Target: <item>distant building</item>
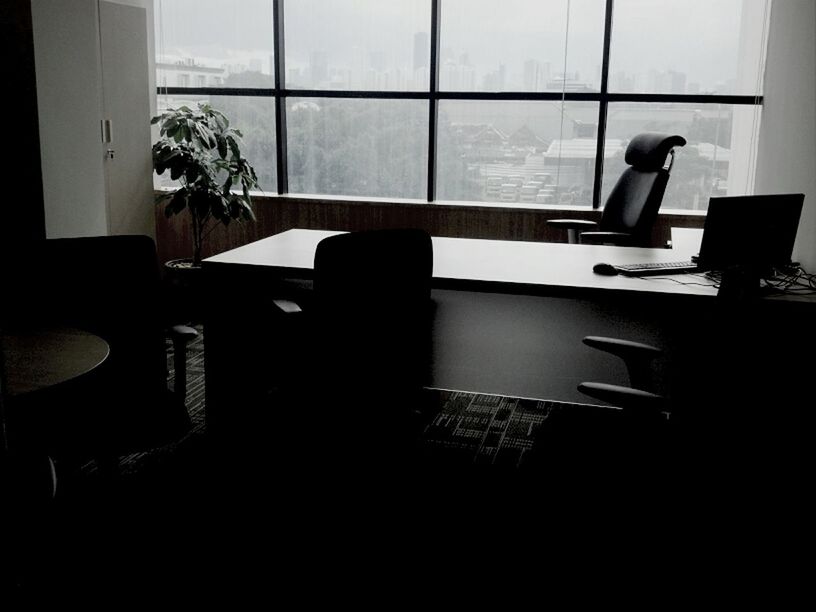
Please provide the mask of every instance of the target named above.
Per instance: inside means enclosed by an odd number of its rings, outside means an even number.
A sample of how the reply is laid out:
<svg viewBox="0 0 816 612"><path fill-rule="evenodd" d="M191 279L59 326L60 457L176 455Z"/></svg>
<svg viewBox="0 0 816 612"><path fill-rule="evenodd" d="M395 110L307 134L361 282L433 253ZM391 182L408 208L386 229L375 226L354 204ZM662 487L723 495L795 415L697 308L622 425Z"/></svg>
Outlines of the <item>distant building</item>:
<svg viewBox="0 0 816 612"><path fill-rule="evenodd" d="M486 91L500 91L505 90L507 72L505 64L500 64L498 70L490 72L483 77L483 89Z"/></svg>
<svg viewBox="0 0 816 612"><path fill-rule="evenodd" d="M222 85L226 76L224 68L207 67L196 64L194 59L188 58L174 62L157 62L156 66L157 72L158 87L217 87Z"/></svg>
<svg viewBox="0 0 816 612"><path fill-rule="evenodd" d="M549 64L542 64L536 60L528 59L523 63L523 84L525 91L543 91L549 79Z"/></svg>
<svg viewBox="0 0 816 612"><path fill-rule="evenodd" d="M318 86L328 80L329 76L328 59L326 52L321 50L311 51L309 58L309 70L313 86Z"/></svg>
<svg viewBox="0 0 816 612"><path fill-rule="evenodd" d="M426 32L416 32L414 36L413 68L415 72L424 68L428 68L429 64L429 55L430 51L429 38L429 34Z"/></svg>
<svg viewBox="0 0 816 612"><path fill-rule="evenodd" d="M508 139L508 143L511 147L523 149L528 149L533 153L543 151L548 148L548 143L536 135L527 125L523 125L510 135Z"/></svg>
<svg viewBox="0 0 816 612"><path fill-rule="evenodd" d="M562 75L548 81L546 87L546 91L584 92L597 91L591 85L580 80L578 74L565 74L567 75Z"/></svg>

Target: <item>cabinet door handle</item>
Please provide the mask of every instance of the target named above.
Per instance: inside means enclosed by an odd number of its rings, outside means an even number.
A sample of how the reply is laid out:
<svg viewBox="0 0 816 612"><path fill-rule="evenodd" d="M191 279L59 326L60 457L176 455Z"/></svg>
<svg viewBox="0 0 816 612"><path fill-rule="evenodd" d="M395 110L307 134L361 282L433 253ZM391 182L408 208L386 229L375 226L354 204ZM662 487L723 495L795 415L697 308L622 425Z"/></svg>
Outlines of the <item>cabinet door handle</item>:
<svg viewBox="0 0 816 612"><path fill-rule="evenodd" d="M112 142L112 121L108 119L104 119L102 122L102 137L104 143L109 144Z"/></svg>

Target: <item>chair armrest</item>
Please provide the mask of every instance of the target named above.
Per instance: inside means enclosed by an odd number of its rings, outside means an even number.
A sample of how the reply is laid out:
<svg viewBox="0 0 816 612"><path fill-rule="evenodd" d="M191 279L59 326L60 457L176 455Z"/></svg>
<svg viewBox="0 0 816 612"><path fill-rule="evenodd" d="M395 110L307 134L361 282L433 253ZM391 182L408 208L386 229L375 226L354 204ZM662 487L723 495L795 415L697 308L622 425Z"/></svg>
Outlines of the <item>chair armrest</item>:
<svg viewBox="0 0 816 612"><path fill-rule="evenodd" d="M626 246L632 244L633 238L631 234L623 232L599 231L581 232L580 238L581 242L587 244L609 244L621 246Z"/></svg>
<svg viewBox="0 0 816 612"><path fill-rule="evenodd" d="M549 219L546 224L566 229L588 230L598 226L596 222L590 220L576 219Z"/></svg>
<svg viewBox="0 0 816 612"><path fill-rule="evenodd" d="M664 351L651 345L616 338L596 336L587 336L582 340L586 345L603 351L608 352L620 357L625 361L635 358L651 360L661 355Z"/></svg>
<svg viewBox="0 0 816 612"><path fill-rule="evenodd" d="M586 336L583 341L586 345L611 354L621 358L626 365L631 383L637 389L652 388L650 366L652 361L663 354L662 350L651 345L615 338L596 336Z"/></svg>
<svg viewBox="0 0 816 612"><path fill-rule="evenodd" d="M580 237L584 231L598 227L597 223L591 220L577 219L548 219L547 224L567 231L569 244L576 244L580 243Z"/></svg>
<svg viewBox="0 0 816 612"><path fill-rule="evenodd" d="M659 415L666 409L668 402L664 396L633 388L603 383L589 382L583 382L578 385L578 390L587 395L614 405L626 410L632 410L645 415Z"/></svg>
<svg viewBox="0 0 816 612"><path fill-rule="evenodd" d="M199 335L197 330L191 327L184 325L175 325L170 330L170 334L174 344L179 340L185 344L194 339Z"/></svg>
<svg viewBox="0 0 816 612"><path fill-rule="evenodd" d="M277 308L280 313L285 314L293 314L302 312L301 306L297 303L291 300L279 299L272 300L273 305Z"/></svg>

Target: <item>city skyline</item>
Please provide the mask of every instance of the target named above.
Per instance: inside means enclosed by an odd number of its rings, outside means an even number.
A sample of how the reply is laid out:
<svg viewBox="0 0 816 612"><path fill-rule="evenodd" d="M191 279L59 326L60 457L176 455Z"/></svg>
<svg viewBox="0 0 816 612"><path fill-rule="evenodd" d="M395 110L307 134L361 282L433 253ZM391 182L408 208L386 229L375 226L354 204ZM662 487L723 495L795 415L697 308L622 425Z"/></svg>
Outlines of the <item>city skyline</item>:
<svg viewBox="0 0 816 612"><path fill-rule="evenodd" d="M548 68L550 80L568 75L591 90L599 89L603 27L603 2L596 0L572 0L569 22L565 10L566 2L532 3L522 0L506 0L499 5L484 1L445 0L441 21L440 60L440 88L456 91L531 90L561 90L551 87L532 89L525 85L525 64L532 61ZM717 93L756 94L757 78L746 77L744 63L753 60L740 51L744 40L761 32L764 0L723 0L714 4L695 0L681 12L669 3L616 0L610 55L610 87L622 92L661 93ZM429 2L422 0L394 3L347 0L328 2L304 0L286 5L286 78L304 79L310 73L314 53L324 54L331 78L321 86L312 79L301 88L371 88L427 90L427 74L417 74L417 35L427 35L430 25ZM250 0L241 4L252 19L205 10L223 5L223 0L199 0L194 4L205 11L183 12L191 0L174 0L161 3L157 28L157 57L173 61L194 57L200 65L214 67L261 64L261 72L271 76L273 51L271 3L266 0ZM693 36L670 36L693 18ZM682 75L664 87L655 75ZM689 16L696 7L706 12L707 20ZM218 15L217 38L210 32ZM366 71L380 76L366 77ZM678 78L685 86L677 87Z"/></svg>

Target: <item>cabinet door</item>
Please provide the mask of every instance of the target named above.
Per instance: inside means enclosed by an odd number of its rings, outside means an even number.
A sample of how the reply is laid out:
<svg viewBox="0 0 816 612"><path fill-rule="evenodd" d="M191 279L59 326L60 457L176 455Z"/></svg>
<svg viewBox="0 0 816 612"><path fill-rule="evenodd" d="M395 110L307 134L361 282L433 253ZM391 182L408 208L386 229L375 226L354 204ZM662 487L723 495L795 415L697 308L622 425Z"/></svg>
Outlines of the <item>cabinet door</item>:
<svg viewBox="0 0 816 612"><path fill-rule="evenodd" d="M99 6L102 70L103 115L107 123L103 125L103 137L105 141L105 166L108 215L110 234L155 234L154 199L153 195L149 93L149 72L146 12L144 8L100 1Z"/></svg>

